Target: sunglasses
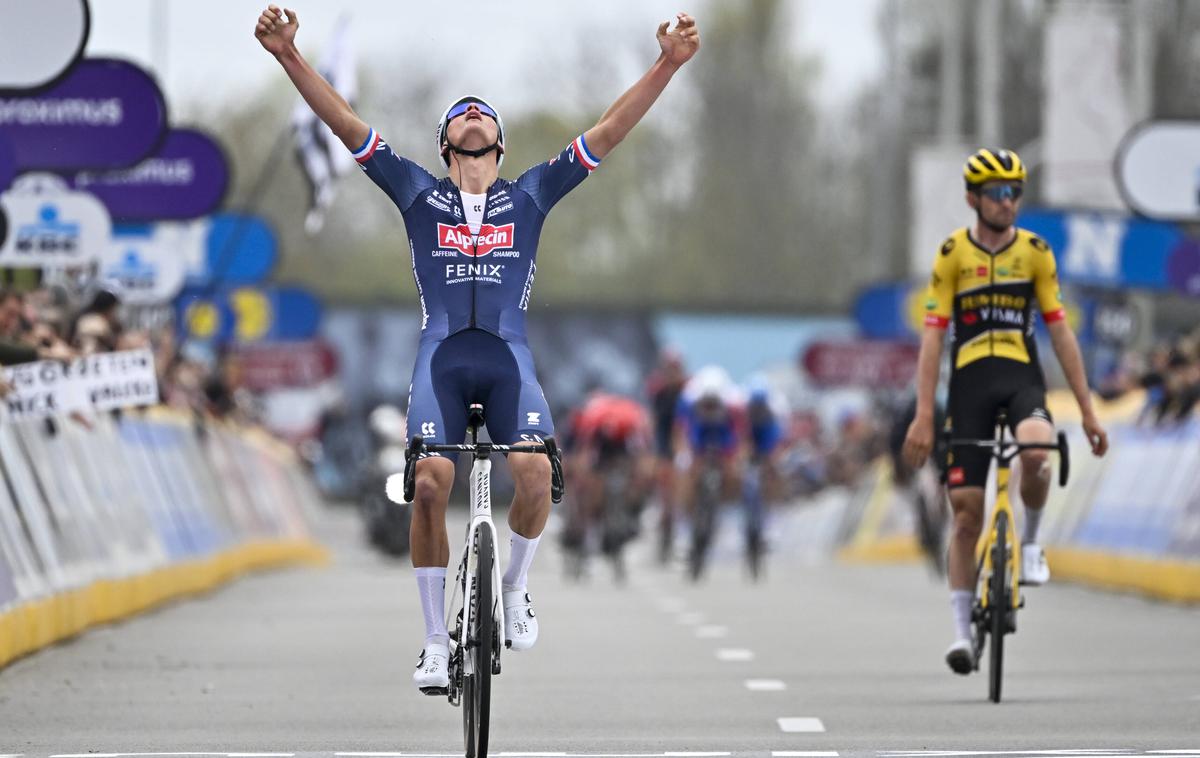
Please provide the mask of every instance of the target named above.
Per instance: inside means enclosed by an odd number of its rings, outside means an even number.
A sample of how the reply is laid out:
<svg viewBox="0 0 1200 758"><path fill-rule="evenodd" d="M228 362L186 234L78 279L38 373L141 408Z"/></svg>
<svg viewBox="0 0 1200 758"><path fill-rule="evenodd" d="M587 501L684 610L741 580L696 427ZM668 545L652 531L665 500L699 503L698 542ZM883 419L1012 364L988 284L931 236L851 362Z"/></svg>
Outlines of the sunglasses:
<svg viewBox="0 0 1200 758"><path fill-rule="evenodd" d="M488 116L498 121L499 119L495 111L485 104L477 101L466 101L455 106L449 111L446 118L447 122L467 112L471 106L475 106L481 114Z"/></svg>
<svg viewBox="0 0 1200 758"><path fill-rule="evenodd" d="M980 190L980 194L995 202L1001 202L1007 199L1015 201L1020 199L1023 193L1023 187L1019 185L1002 184L989 186Z"/></svg>

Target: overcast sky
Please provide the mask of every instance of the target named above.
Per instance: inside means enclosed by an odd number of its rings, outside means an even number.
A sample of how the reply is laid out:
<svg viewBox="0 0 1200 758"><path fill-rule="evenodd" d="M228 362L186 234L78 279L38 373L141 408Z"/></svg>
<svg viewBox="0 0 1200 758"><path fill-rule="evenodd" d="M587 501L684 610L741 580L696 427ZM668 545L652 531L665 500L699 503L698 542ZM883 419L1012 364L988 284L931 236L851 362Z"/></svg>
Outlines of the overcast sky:
<svg viewBox="0 0 1200 758"><path fill-rule="evenodd" d="M340 13L349 13L360 65L425 58L447 67L448 89L458 90L458 82L489 81L488 92L504 91L507 104L523 89L516 77L526 63L569 59L571 50L584 35L604 39L645 40L647 66L658 52L653 37L656 24L683 9L696 15L703 34L705 0L681 3L676 0L609 0L587 3L558 0L516 0L503 4L481 0L406 2L402 0L356 0L308 2L297 0L294 6L301 21L301 50L319 50ZM87 54L128 57L157 72L169 102L179 106L189 101L211 103L243 96L283 77L252 37L254 21L265 4L262 0L91 0L92 26ZM792 0L794 20L790 31L796 48L814 52L822 61L821 99L834 104L879 74L881 55L874 19L880 0ZM156 23L163 30L166 44L154 45ZM507 64L509 57L519 59L519 65Z"/></svg>

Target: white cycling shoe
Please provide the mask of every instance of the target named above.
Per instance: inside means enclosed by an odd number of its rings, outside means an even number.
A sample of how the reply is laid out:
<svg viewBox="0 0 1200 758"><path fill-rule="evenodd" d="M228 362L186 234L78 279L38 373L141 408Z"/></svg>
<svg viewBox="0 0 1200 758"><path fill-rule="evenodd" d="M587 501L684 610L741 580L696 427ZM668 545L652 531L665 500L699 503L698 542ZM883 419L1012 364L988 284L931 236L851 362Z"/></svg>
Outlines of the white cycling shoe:
<svg viewBox="0 0 1200 758"><path fill-rule="evenodd" d="M438 695L446 693L449 685L448 672L449 651L448 646L440 644L429 644L421 651L416 669L413 674L413 681L422 692L427 695Z"/></svg>
<svg viewBox="0 0 1200 758"><path fill-rule="evenodd" d="M503 591L506 645L514 651L528 650L537 642L539 628L537 619L533 609L530 595L525 588Z"/></svg>
<svg viewBox="0 0 1200 758"><path fill-rule="evenodd" d="M1046 583L1050 578L1050 572L1043 549L1037 543L1029 543L1022 546L1021 550L1022 560L1022 566L1021 583L1025 585L1038 586Z"/></svg>
<svg viewBox="0 0 1200 758"><path fill-rule="evenodd" d="M969 675L974 667L972 642L968 639L961 638L955 640L946 652L945 659L950 668L956 673L962 675Z"/></svg>

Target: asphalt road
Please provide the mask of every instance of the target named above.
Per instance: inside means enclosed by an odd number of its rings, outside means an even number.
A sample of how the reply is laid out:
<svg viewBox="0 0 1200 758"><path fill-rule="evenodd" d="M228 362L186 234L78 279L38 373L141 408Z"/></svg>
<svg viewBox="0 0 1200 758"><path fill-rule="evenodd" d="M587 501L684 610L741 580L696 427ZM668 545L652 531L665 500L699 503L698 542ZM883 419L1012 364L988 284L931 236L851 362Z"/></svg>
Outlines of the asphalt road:
<svg viewBox="0 0 1200 758"><path fill-rule="evenodd" d="M689 586L678 569L659 570L638 553L628 586L618 589L602 565L585 584L566 583L552 536L540 551L530 582L543 635L533 652L506 654L494 688L492 754L680 755L917 758L928 750L939 756L991 754L1066 756L1152 755L1158 758L1200 758L1200 611L1064 585L1031 590L1017 636L1009 638L1004 703L988 703L985 676L956 677L941 662L951 631L946 591L919 566L863 567L774 555L766 582L751 586L731 558L718 562L705 584ZM203 598L183 602L33 655L0 672L0 754L48 755L148 753L401 753L408 755L461 755L461 715L443 699L420 696L408 678L424 631L408 562L389 562L365 550L349 512L334 510L318 528L337 556L332 568L288 570L246 578Z"/></svg>

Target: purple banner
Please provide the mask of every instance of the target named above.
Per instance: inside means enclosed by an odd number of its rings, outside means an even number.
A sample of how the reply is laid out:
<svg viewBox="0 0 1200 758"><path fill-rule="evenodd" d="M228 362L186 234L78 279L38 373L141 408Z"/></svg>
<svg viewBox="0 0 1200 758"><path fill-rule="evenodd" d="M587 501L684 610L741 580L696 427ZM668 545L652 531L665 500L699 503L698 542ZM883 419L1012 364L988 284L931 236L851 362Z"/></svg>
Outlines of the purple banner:
<svg viewBox="0 0 1200 758"><path fill-rule="evenodd" d="M132 168L100 172L81 172L69 179L74 188L89 191L105 204L115 221L186 220L209 214L220 206L229 183L229 169L224 152L215 140L203 132L190 129L170 129L159 148L149 157Z"/></svg>
<svg viewBox="0 0 1200 758"><path fill-rule="evenodd" d="M123 168L130 167L150 155L159 145L166 131L167 120L166 103L158 86L150 75L132 63L116 59L99 58L82 60L56 85L37 94L25 97L0 98L0 136L8 138L16 158L18 171L41 169L60 171Z"/></svg>

